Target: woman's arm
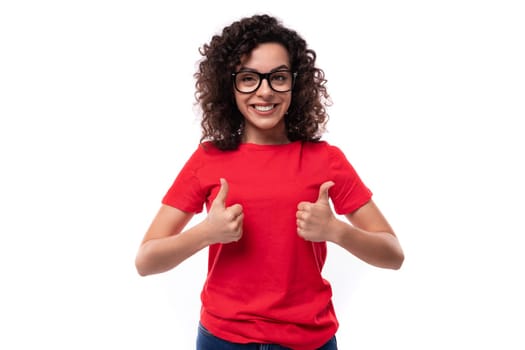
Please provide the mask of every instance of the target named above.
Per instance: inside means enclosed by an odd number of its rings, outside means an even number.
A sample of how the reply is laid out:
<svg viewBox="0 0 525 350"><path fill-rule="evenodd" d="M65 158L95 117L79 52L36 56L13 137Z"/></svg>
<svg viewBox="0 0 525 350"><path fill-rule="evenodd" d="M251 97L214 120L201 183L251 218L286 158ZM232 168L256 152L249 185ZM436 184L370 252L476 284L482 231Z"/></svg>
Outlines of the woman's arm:
<svg viewBox="0 0 525 350"><path fill-rule="evenodd" d="M307 202L299 202L297 214L297 233L305 239L316 242L323 241L330 241L342 247L360 259L372 265L383 268L399 269L404 261L404 254L400 244L392 228L383 215L372 200L350 214L345 215L350 223L337 219L330 206L328 192L329 188L334 184L330 181L321 185L318 199L315 203Z"/></svg>
<svg viewBox="0 0 525 350"><path fill-rule="evenodd" d="M138 251L135 262L138 273L143 276L164 272L172 269L188 258L207 246L217 243L227 243L239 240L242 235L243 212L239 203L226 208L225 202L228 191L228 185L225 179L221 179L221 187L214 201L206 218L201 222L186 231L181 232L195 214L187 212L165 205L161 207L146 233Z"/></svg>
<svg viewBox="0 0 525 350"><path fill-rule="evenodd" d="M372 265L383 268L399 269L404 261L404 253L398 239L393 230L373 201L372 200L352 213L345 215L352 225L340 220L334 221L333 230L332 241L345 249L360 259Z"/></svg>
<svg viewBox="0 0 525 350"><path fill-rule="evenodd" d="M164 272L169 270L175 267L183 261L205 247L206 247L205 236L202 231L202 226L197 225L180 235L182 230L194 215L166 205L162 205L148 230L139 248L135 262L138 273L142 276Z"/></svg>

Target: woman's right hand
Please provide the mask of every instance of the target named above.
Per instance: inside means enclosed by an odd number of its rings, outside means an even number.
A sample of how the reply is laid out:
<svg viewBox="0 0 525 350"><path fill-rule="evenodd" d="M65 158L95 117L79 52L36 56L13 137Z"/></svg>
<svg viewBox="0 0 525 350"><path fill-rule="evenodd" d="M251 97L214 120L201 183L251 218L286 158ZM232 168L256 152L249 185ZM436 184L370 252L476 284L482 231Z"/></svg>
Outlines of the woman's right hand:
<svg viewBox="0 0 525 350"><path fill-rule="evenodd" d="M136 257L136 268L140 275L145 276L170 270L200 250L212 244L219 243L228 243L237 241L242 238L243 218L242 206L238 204L227 207L225 203L229 189L226 180L221 179L221 187L209 210L208 215L201 223L181 233L183 229L193 216L193 213L183 211L163 204L145 235Z"/></svg>
<svg viewBox="0 0 525 350"><path fill-rule="evenodd" d="M226 180L222 178L220 179L221 187L216 197L212 203L204 224L208 226L208 236L209 244L224 243L222 244L235 242L241 239L243 231L243 207L239 204L235 204L226 208L226 200L229 190L229 186Z"/></svg>

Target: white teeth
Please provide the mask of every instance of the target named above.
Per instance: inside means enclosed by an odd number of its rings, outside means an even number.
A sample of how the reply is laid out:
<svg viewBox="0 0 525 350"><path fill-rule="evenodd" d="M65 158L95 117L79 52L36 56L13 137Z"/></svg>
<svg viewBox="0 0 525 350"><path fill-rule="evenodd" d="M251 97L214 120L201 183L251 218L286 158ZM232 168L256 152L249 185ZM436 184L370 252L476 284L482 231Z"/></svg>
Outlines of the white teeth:
<svg viewBox="0 0 525 350"><path fill-rule="evenodd" d="M264 111L262 112L268 111L274 108L274 105L262 106L255 105L254 108L259 111Z"/></svg>

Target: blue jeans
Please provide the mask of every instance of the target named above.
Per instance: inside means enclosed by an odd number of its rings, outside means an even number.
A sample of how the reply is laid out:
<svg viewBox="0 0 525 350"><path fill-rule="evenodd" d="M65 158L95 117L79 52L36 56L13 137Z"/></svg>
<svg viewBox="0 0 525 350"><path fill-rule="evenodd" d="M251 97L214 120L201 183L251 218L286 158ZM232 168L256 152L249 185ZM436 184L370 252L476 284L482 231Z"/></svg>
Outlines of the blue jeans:
<svg viewBox="0 0 525 350"><path fill-rule="evenodd" d="M260 344L256 343L242 344L229 342L214 336L204 327L199 322L197 341L197 350L293 350L289 348L274 344ZM337 350L337 346L336 337L334 336L324 345L317 350Z"/></svg>

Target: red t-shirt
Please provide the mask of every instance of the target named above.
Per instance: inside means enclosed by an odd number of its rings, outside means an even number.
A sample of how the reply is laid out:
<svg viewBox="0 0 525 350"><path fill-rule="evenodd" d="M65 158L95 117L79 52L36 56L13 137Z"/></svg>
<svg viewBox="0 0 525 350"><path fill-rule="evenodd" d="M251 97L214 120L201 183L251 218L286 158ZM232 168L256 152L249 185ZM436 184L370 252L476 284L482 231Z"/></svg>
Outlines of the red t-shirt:
<svg viewBox="0 0 525 350"><path fill-rule="evenodd" d="M208 274L201 295L202 302L201 323L215 336L232 342L245 343L273 343L299 350L317 350L337 332L338 323L331 300L332 294L330 285L322 276L321 272L326 259L327 247L325 242L315 243L303 239L297 235L296 220L297 204L302 201L316 202L321 183L331 180L336 184L328 191L337 214L351 213L369 201L372 195L341 151L325 142L297 142L281 145L241 144L237 150L221 151L209 143L201 144L187 162L163 199L164 204L189 212L201 213L204 203L208 210L220 187L220 177L225 178L230 185L226 205L242 204L244 216L242 238L237 242L226 244L216 244L209 247Z"/></svg>

